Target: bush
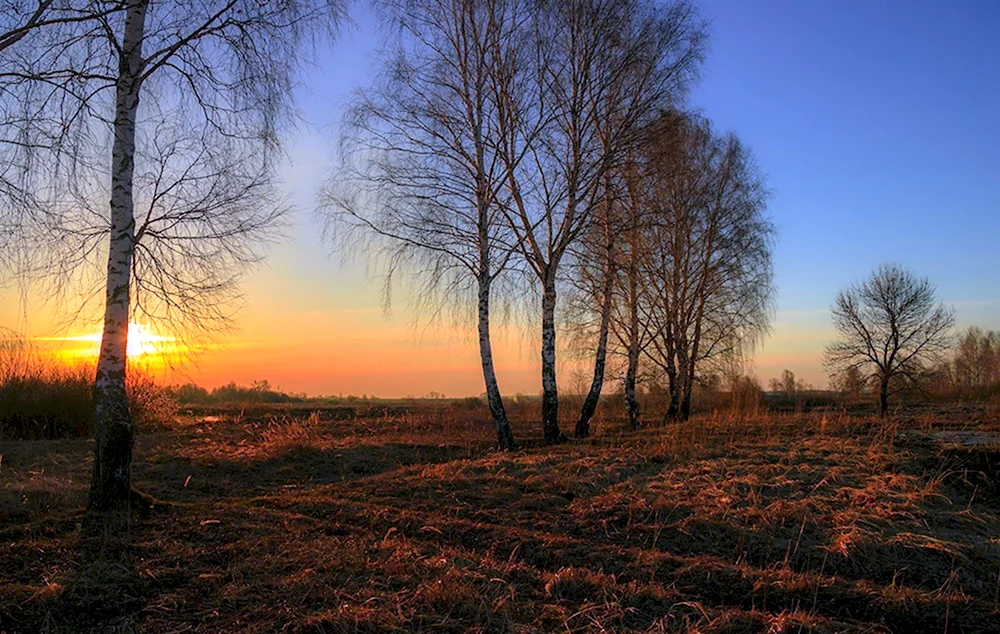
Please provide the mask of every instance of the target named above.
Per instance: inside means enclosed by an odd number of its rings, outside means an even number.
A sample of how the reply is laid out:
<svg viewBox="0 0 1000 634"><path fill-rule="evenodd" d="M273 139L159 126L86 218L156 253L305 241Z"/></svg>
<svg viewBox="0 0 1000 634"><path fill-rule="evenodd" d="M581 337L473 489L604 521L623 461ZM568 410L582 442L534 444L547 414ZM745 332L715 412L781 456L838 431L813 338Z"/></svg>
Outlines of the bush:
<svg viewBox="0 0 1000 634"><path fill-rule="evenodd" d="M460 412L475 413L489 412L489 408L487 403L483 398L477 397L464 397L466 398L457 399L451 402L450 407L455 410Z"/></svg>
<svg viewBox="0 0 1000 634"><path fill-rule="evenodd" d="M0 337L0 437L12 439L49 439L90 435L93 431L93 386L95 371L93 364L69 365L40 351L23 338L15 335ZM131 368L127 386L131 412L135 423L140 429L165 423L174 413L175 405L163 389L155 384L151 377Z"/></svg>

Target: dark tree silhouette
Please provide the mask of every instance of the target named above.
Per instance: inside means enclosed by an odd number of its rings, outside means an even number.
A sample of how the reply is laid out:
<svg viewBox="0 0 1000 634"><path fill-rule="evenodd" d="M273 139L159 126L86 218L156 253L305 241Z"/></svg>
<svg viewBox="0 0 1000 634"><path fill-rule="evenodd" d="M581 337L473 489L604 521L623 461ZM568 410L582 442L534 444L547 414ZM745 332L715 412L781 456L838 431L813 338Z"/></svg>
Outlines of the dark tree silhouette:
<svg viewBox="0 0 1000 634"><path fill-rule="evenodd" d="M344 151L345 165L322 194L327 230L344 246L365 243L365 252L389 270L386 291L391 291L391 275L401 270L421 279L421 299L439 306L451 304L462 314L470 303L476 306L478 343L487 399L501 449L513 449L514 442L495 372L491 335L491 304L508 270L516 238L501 218L502 172L496 150L498 123L493 87L495 73L507 65L502 57L516 28L519 3L512 0L440 0L432 2L386 0L379 5L388 15L396 38L384 58L385 71L371 87L359 95L348 114Z"/></svg>
<svg viewBox="0 0 1000 634"><path fill-rule="evenodd" d="M49 198L45 248L70 281L80 281L92 264L100 281L90 297L103 298L103 328L95 382L95 461L88 501L88 518L128 508L134 426L125 393L128 324L136 313L197 328L227 316L241 276L262 254L259 247L271 237L284 208L272 187L278 131L290 120L292 77L317 26L335 25L343 13L340 0L258 2L250 0L207 0L198 4L168 0L126 0L111 3L82 1L71 13L60 3L38 3L42 16L21 40L6 39L14 70L0 79L26 89L16 93L24 113L68 113L70 127L36 126L32 116L15 122L20 136L57 147L73 169L59 174L65 200L56 199L42 177L33 174L25 183L25 191ZM18 137L4 129L4 139Z"/></svg>
<svg viewBox="0 0 1000 634"><path fill-rule="evenodd" d="M832 308L833 321L840 337L826 348L825 363L836 377L854 369L861 371L878 389L880 414L885 417L888 410L888 401L894 382L898 380L919 384L925 370L930 364L938 362L951 343L950 331L956 321L954 311L936 301L934 288L926 278L919 278L909 270L893 264L882 264L865 280L839 292Z"/></svg>
<svg viewBox="0 0 1000 634"><path fill-rule="evenodd" d="M542 423L546 442L556 442L563 437L558 424L558 392L556 378L556 318L557 292L564 263L572 258L571 248L587 233L603 200L608 177L618 172L642 138L642 129L662 109L681 96L697 72L702 55L705 27L694 8L683 0L665 6L643 0L589 0L578 2L534 2L521 37L514 52L503 57L510 63L495 78L500 129L499 148L507 189L506 220L518 239L517 246L526 266L536 281L541 300ZM603 378L591 383L599 390Z"/></svg>

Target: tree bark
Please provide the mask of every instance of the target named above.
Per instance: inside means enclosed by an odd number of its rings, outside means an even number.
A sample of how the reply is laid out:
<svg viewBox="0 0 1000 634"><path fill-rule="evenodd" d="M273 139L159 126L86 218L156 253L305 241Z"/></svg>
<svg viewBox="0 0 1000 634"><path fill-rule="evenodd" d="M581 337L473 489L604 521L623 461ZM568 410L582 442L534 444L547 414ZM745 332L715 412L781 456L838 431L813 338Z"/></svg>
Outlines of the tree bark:
<svg viewBox="0 0 1000 634"><path fill-rule="evenodd" d="M683 393L681 400L679 412L679 419L683 421L689 420L691 413L691 403L693 383L693 363L690 363L691 367L687 373L684 380Z"/></svg>
<svg viewBox="0 0 1000 634"><path fill-rule="evenodd" d="M480 353L488 404L496 428L498 448L502 450L514 450L515 442L504 407L495 372L492 352L490 332L490 277L486 275L479 278L478 313L478 329Z"/></svg>
<svg viewBox="0 0 1000 634"><path fill-rule="evenodd" d="M95 383L95 429L96 435L94 469L88 500L88 513L99 513L127 507L130 495L130 471L135 429L129 410L126 393L127 344L130 301L130 282L135 230L133 198L133 179L136 118L139 102L142 62L142 45L148 0L132 0L127 9L117 85L111 172L111 193L110 208L111 222L106 291L106 308Z"/></svg>
<svg viewBox="0 0 1000 634"><path fill-rule="evenodd" d="M590 421L596 410L603 387L607 354L607 345L609 336L614 276L613 274L614 238L611 234L610 225L605 223L605 249L606 259L604 272L603 299L601 317L598 336L598 344L595 356L594 374L588 394L583 404L580 416L575 428L575 437L582 438L589 436L590 426Z"/></svg>
<svg viewBox="0 0 1000 634"><path fill-rule="evenodd" d="M626 409L630 428L634 430L640 426L640 413L636 396L636 387L640 350L639 311L638 301L639 295L639 275L637 259L637 247L635 235L637 230L634 226L630 232L630 249L628 270L629 298L629 333L627 366L624 389Z"/></svg>
<svg viewBox="0 0 1000 634"><path fill-rule="evenodd" d="M679 382L673 361L671 360L668 366L668 394L669 400L667 409L664 416L664 422L678 421L680 408L680 395Z"/></svg>
<svg viewBox="0 0 1000 634"><path fill-rule="evenodd" d="M680 406L679 416L681 420L686 421L690 419L692 394L696 370L696 360L698 357L701 334L701 322L705 300L703 296L700 301L699 310L692 343L690 348L690 352L686 355L686 363L683 387L683 394Z"/></svg>
<svg viewBox="0 0 1000 634"><path fill-rule="evenodd" d="M638 334L636 329L631 336L628 351L628 361L624 388L627 414L630 428L637 429L640 423L640 413L636 396L636 387L639 357Z"/></svg>
<svg viewBox="0 0 1000 634"><path fill-rule="evenodd" d="M673 329L668 327L667 338L667 347L668 355L666 367L666 372L668 379L668 385L669 403L664 418L664 422L670 422L678 419L679 415L680 401L680 382L678 376L678 370L676 356L678 347L674 339Z"/></svg>
<svg viewBox="0 0 1000 634"><path fill-rule="evenodd" d="M888 406L888 379L884 379L880 381L879 400L881 417L884 418L887 416Z"/></svg>
<svg viewBox="0 0 1000 634"><path fill-rule="evenodd" d="M556 377L556 336L554 318L556 299L555 276L551 271L547 271L543 281L542 316L542 346L541 350L543 394L542 403L543 435L546 442L552 443L562 441L564 437L560 431L558 421L558 395Z"/></svg>

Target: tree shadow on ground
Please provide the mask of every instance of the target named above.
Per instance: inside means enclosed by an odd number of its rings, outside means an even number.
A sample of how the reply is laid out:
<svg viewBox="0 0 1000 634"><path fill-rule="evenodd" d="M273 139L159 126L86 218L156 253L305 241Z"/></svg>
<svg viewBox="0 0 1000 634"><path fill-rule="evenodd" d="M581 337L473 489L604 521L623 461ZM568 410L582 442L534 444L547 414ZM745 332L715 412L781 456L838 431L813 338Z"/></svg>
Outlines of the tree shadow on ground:
<svg viewBox="0 0 1000 634"><path fill-rule="evenodd" d="M200 459L171 456L139 466L134 477L141 487L158 498L185 503L210 502L226 498L268 494L281 489L332 484L359 479L415 465L434 465L472 457L484 453L484 448L455 445L414 445L398 443L386 443L342 447L320 448L311 445L293 446L261 457L221 458L210 456Z"/></svg>
<svg viewBox="0 0 1000 634"><path fill-rule="evenodd" d="M35 611L33 617L14 627L24 626L23 632L121 633L139 632L139 613L148 600L147 593L137 567L137 550L134 537L136 519L132 509L124 509L116 512L83 518L74 560L67 580L58 593L49 598L48 609Z"/></svg>

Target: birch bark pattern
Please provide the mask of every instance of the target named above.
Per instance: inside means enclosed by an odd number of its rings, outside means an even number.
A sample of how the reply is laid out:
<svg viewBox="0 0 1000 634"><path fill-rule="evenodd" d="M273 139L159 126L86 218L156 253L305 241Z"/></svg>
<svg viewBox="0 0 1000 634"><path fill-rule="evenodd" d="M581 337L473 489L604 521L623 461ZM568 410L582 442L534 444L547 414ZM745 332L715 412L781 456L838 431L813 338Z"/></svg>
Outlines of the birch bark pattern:
<svg viewBox="0 0 1000 634"><path fill-rule="evenodd" d="M547 271L544 280L544 286L542 302L542 344L541 351L543 392L542 407L543 429L545 442L558 442L563 439L558 422L558 394L556 378L556 337L554 315L557 298L555 284L555 277L553 273Z"/></svg>
<svg viewBox="0 0 1000 634"><path fill-rule="evenodd" d="M608 339L609 335L614 281L614 239L608 217L610 210L605 210L604 226L605 252L604 282L602 290L602 296L601 318L598 335L598 344L595 356L594 374L590 388L582 407L580 416L575 429L575 435L579 438L589 437L590 422L596 410L602 390L606 365Z"/></svg>
<svg viewBox="0 0 1000 634"><path fill-rule="evenodd" d="M496 376L493 359L491 343L489 314L490 310L490 279L488 274L485 278L481 277L479 281L478 312L478 332L481 361L488 403L496 429L498 448L502 450L511 450L515 449L515 443L503 403Z"/></svg>
<svg viewBox="0 0 1000 634"><path fill-rule="evenodd" d="M130 470L135 429L129 410L126 394L126 372L131 270L134 242L133 170L134 166L136 116L138 110L142 63L142 49L148 0L132 0L127 9L117 84L111 169L110 231L104 323L95 383L95 426L96 438L93 476L88 498L88 512L103 512L127 506L130 492Z"/></svg>

